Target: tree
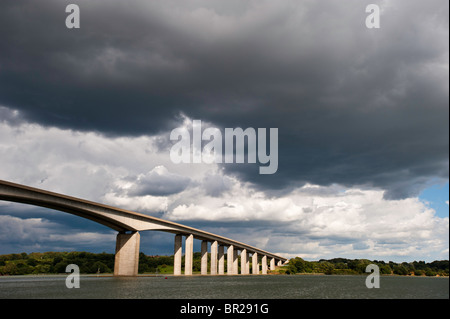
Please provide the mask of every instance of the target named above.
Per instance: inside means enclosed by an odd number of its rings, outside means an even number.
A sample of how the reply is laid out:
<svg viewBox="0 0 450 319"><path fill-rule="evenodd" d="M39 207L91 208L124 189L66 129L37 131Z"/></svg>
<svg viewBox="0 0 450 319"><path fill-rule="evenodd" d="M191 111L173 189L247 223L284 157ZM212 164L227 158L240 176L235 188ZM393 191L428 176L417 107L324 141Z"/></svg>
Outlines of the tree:
<svg viewBox="0 0 450 319"><path fill-rule="evenodd" d="M392 271L391 267L387 264L379 264L380 274L391 274L392 272Z"/></svg>
<svg viewBox="0 0 450 319"><path fill-rule="evenodd" d="M396 265L393 270L394 274L401 275L407 275L408 273L408 269L403 265Z"/></svg>
<svg viewBox="0 0 450 319"><path fill-rule="evenodd" d="M436 276L437 273L435 271L428 267L428 268L425 269L425 275L428 276Z"/></svg>
<svg viewBox="0 0 450 319"><path fill-rule="evenodd" d="M92 266L91 268L91 272L100 273L110 273L112 272L110 268L107 265L100 261L96 261Z"/></svg>

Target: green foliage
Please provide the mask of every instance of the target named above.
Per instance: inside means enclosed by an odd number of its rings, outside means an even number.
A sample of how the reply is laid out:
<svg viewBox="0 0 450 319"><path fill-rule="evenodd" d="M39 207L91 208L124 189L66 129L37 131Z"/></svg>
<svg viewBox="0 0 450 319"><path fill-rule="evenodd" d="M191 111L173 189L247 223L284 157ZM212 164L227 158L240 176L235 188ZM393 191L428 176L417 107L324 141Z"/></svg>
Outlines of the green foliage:
<svg viewBox="0 0 450 319"><path fill-rule="evenodd" d="M300 273L310 273L314 272L314 264L310 262L306 261L299 257L298 257L291 259L288 265L288 270L285 272L291 274Z"/></svg>
<svg viewBox="0 0 450 319"><path fill-rule="evenodd" d="M80 269L80 273L90 274L95 273L112 273L114 270L114 264L115 258L114 254L101 253L97 254L86 252L47 252L43 253L32 253L28 254L24 253L18 254L0 255L0 275L14 275L37 274L57 274L64 273L68 264L76 264ZM173 273L173 256L150 256L140 253L139 264L139 273Z"/></svg>
<svg viewBox="0 0 450 319"><path fill-rule="evenodd" d="M143 273L170 273L170 267L173 274L173 264L174 260L173 256L148 256L141 252L139 256L139 265L138 272L142 274ZM171 265L169 266L166 265Z"/></svg>
<svg viewBox="0 0 450 319"><path fill-rule="evenodd" d="M0 275L14 275L37 274L50 274L65 273L67 265L72 264L78 265L81 273L111 273L114 268L114 254L109 254L103 253L97 254L86 252L47 252L43 253L32 253L28 254L24 253L18 254L0 255Z"/></svg>
<svg viewBox="0 0 450 319"><path fill-rule="evenodd" d="M404 262L399 264L391 261L387 263L376 260L372 261L365 259L356 259L336 258L328 260L320 259L322 260L308 262L299 257L291 258L285 270L285 274L308 273L339 274L341 275L356 274L367 274L365 270L368 264L377 264L382 275L388 275L392 274L399 275L434 276L449 276L449 260L435 261L430 263L426 263L423 261L408 263Z"/></svg>
<svg viewBox="0 0 450 319"><path fill-rule="evenodd" d="M81 273L112 273L114 269L115 254L102 253L98 254L86 252L43 252L45 253L16 254L0 255L0 275L52 274L64 273L68 264L78 264ZM278 272L279 274L316 273L345 275L360 274L367 274L365 270L368 264L375 264L379 266L380 274L387 275L393 274L398 275L435 276L449 276L449 260L434 261L430 263L420 261L397 263L363 259L356 259L336 258L328 260L306 261L299 257L291 258L288 265L281 267ZM173 273L174 256L148 256L141 252L139 256L139 273L150 273L169 274ZM201 264L201 253L193 253L193 272L200 272ZM182 267L184 267L184 256L183 256Z"/></svg>

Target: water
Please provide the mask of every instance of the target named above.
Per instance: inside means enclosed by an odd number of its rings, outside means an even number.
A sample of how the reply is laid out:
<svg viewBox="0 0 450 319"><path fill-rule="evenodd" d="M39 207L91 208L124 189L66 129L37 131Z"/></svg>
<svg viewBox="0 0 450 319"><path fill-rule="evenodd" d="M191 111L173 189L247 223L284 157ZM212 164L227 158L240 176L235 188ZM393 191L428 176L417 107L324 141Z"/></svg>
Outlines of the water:
<svg viewBox="0 0 450 319"><path fill-rule="evenodd" d="M20 276L0 277L0 299L50 299L54 298L61 299L91 299L206 299L361 299L449 299L449 278L422 277L381 276L379 289L368 289L365 285L366 276L330 276L318 275L284 276L179 276L145 276L121 278L105 276L80 276L80 288L68 289L65 284L66 276Z"/></svg>

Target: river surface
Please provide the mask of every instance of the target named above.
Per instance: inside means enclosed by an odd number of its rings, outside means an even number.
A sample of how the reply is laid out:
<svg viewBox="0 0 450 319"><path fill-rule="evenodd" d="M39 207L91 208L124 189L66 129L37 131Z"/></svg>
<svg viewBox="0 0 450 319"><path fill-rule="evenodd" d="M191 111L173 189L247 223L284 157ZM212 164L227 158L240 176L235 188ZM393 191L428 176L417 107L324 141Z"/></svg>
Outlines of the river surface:
<svg viewBox="0 0 450 319"><path fill-rule="evenodd" d="M44 276L10 276L0 277L0 299L23 299L47 299L51 298L64 299L87 299L91 298L102 299L253 299L405 299L449 299L449 279L436 277L419 277L385 276L380 277L380 288L368 289L365 284L366 276L291 275L243 276L145 276L120 278L109 276L80 276L80 288L66 288L66 276Z"/></svg>

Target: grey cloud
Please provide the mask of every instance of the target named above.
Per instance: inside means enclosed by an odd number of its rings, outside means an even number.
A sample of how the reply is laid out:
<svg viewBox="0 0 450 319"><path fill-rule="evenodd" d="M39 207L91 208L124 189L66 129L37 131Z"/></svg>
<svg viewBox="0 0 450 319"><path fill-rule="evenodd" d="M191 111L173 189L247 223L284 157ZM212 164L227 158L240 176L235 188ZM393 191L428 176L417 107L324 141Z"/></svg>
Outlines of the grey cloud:
<svg viewBox="0 0 450 319"><path fill-rule="evenodd" d="M64 27L64 2L49 0L37 3L32 1L2 1L0 13L0 104L20 111L25 119L46 125L98 131L105 134L120 135L156 134L178 127L181 112L192 118L208 121L220 127L279 127L279 169L275 175L260 176L256 165L224 165L225 169L265 190L285 191L308 182L323 185L340 184L345 186L364 185L386 189L386 198L401 198L417 195L430 178L448 178L448 2L443 0L378 2L382 8L382 28L371 31L364 26L366 4L358 0L299 2L202 1L164 2L129 1L126 6L120 1L77 1L81 10L81 29L69 30Z"/></svg>
<svg viewBox="0 0 450 319"><path fill-rule="evenodd" d="M168 170L164 167L157 167L145 175L139 176L135 182L132 187L128 192L128 195L135 196L143 196L147 195L160 196L166 196L178 193L183 191L190 183L190 179L186 177L168 172Z"/></svg>
<svg viewBox="0 0 450 319"><path fill-rule="evenodd" d="M352 246L354 250L364 250L370 248L370 247L367 243L361 242L357 242L359 243L353 243Z"/></svg>
<svg viewBox="0 0 450 319"><path fill-rule="evenodd" d="M228 190L232 187L232 182L230 178L226 176L211 174L207 174L203 179L202 184L205 189L207 195L213 196L214 197L218 197L224 192Z"/></svg>
<svg viewBox="0 0 450 319"><path fill-rule="evenodd" d="M12 125L16 126L21 124L24 123L23 117L22 119L19 111L10 109L6 107L4 107L0 105L0 121L3 121L11 125Z"/></svg>

